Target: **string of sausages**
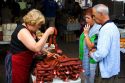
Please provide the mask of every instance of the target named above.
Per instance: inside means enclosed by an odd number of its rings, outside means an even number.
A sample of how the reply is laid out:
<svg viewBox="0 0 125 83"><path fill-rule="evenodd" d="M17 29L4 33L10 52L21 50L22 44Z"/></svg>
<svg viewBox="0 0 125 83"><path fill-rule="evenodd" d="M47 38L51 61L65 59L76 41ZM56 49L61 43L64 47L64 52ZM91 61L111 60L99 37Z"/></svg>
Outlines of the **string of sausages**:
<svg viewBox="0 0 125 83"><path fill-rule="evenodd" d="M44 59L44 60L37 63L36 66L35 70L34 71L36 78L36 82L38 83L42 83L46 82L48 83L52 83L53 79L53 78L57 78L57 77L64 81L66 81L70 79L73 80L77 80L79 77L81 72L83 72L82 63L78 58L70 58L65 55L61 55L63 56L57 56L57 58L53 57L48 57Z"/></svg>
<svg viewBox="0 0 125 83"><path fill-rule="evenodd" d="M56 41L56 38L58 33L56 27L54 30L54 34L49 37L49 42L48 46L49 48L51 44L54 44L55 48L55 52L59 54L62 54L62 50L58 47L58 45Z"/></svg>

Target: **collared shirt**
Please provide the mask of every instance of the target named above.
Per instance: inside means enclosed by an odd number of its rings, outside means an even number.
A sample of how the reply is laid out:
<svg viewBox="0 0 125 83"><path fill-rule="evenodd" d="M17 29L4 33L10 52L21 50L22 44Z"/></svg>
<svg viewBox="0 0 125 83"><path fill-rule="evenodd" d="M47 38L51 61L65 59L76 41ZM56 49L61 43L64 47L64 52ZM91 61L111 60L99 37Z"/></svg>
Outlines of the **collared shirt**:
<svg viewBox="0 0 125 83"><path fill-rule="evenodd" d="M109 78L113 76L113 75L117 75L120 71L120 36L117 26L112 22L108 23L106 23L101 29L98 36L97 50L93 53L92 52L91 56L95 61L99 62L99 66L101 74L101 77L104 78Z"/></svg>

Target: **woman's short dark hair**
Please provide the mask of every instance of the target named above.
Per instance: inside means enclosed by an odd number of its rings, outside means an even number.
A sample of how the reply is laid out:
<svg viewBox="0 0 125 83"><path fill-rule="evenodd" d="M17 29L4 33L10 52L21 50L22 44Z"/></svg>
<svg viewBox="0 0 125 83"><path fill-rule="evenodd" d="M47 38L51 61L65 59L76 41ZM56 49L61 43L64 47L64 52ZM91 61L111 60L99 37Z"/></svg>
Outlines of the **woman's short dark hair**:
<svg viewBox="0 0 125 83"><path fill-rule="evenodd" d="M92 11L92 7L90 7L86 9L84 13L84 16L87 15L93 16Z"/></svg>

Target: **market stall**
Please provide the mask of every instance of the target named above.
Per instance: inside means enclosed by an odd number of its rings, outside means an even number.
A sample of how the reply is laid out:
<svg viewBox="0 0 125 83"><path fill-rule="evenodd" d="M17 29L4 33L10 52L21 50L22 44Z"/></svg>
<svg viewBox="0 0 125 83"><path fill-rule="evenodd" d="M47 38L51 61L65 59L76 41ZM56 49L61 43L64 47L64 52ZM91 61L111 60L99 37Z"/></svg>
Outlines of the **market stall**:
<svg viewBox="0 0 125 83"><path fill-rule="evenodd" d="M58 23L58 28L59 34L63 39L65 42L69 42L76 41L76 36L77 36L75 32L76 31L80 31L81 26L79 22L78 23L78 18L76 18L73 16L68 15L68 14L65 13L61 15L61 16L58 20L57 25Z"/></svg>

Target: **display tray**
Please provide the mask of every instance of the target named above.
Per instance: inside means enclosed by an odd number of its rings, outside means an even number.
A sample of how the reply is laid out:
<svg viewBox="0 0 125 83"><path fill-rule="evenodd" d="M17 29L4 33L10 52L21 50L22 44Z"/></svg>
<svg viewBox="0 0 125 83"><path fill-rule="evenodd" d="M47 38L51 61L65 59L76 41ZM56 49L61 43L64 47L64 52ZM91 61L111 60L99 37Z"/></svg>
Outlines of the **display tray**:
<svg viewBox="0 0 125 83"><path fill-rule="evenodd" d="M76 80L72 80L64 81L58 78L54 78L52 83L81 83L81 81L80 77ZM35 82L36 80L36 76L32 75L31 76L33 83L37 83Z"/></svg>

